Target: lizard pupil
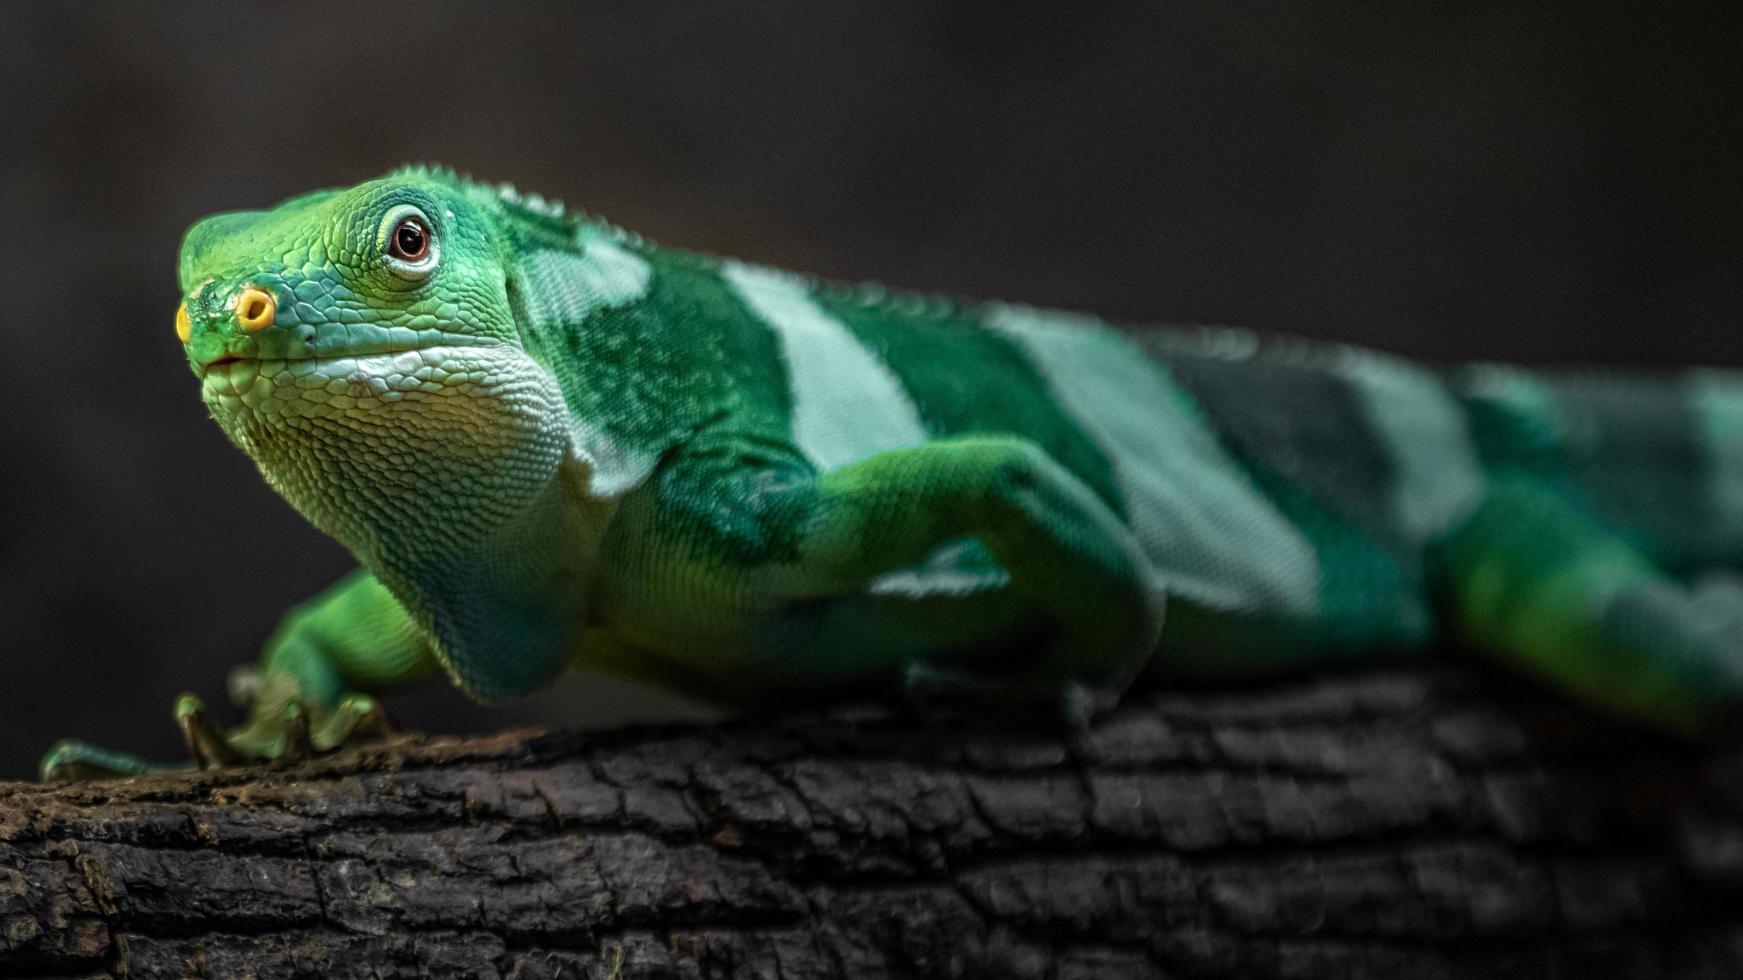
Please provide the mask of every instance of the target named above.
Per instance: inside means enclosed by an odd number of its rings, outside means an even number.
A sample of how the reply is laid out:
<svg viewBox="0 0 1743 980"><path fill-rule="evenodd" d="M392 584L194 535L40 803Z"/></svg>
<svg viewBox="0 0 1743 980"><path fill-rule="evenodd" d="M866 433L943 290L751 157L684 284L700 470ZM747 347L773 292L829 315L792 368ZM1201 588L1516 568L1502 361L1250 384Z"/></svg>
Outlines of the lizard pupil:
<svg viewBox="0 0 1743 980"><path fill-rule="evenodd" d="M391 237L390 250L394 257L407 261L416 262L421 260L428 254L428 235L422 224L415 220L409 218L400 222L396 227Z"/></svg>

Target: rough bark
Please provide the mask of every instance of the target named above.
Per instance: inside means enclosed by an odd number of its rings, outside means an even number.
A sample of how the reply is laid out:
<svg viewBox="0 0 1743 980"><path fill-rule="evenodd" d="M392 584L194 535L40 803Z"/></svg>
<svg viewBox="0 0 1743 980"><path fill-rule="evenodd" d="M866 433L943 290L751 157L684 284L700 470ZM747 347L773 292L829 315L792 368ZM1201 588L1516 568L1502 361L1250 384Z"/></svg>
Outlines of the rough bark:
<svg viewBox="0 0 1743 980"><path fill-rule="evenodd" d="M172 775L80 787L0 784L0 973L250 976L780 977L1541 976L1743 976L1743 750L1683 747L1608 728L1530 692L1501 688L1492 677L1445 669L1355 675L1246 691L1141 695L1087 734L1004 725L926 726L874 706L719 725L581 735L519 732L466 740L406 738L292 768Z"/></svg>

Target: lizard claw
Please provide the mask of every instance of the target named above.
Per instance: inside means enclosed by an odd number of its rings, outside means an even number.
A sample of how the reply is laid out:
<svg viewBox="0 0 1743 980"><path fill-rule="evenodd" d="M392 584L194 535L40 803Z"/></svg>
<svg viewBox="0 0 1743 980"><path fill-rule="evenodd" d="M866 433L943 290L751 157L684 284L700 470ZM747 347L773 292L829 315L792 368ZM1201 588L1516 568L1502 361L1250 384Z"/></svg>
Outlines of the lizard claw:
<svg viewBox="0 0 1743 980"><path fill-rule="evenodd" d="M228 743L247 759L302 761L353 742L388 736L392 730L378 701L369 695L351 692L330 709L301 697L287 677L265 677L252 686L251 715L246 725L229 733Z"/></svg>
<svg viewBox="0 0 1743 980"><path fill-rule="evenodd" d="M311 758L315 753L315 748L311 739L308 713L300 700L293 700L284 706L281 712L282 741L278 759L282 761L298 762Z"/></svg>
<svg viewBox="0 0 1743 980"><path fill-rule="evenodd" d="M227 735L209 721L202 700L190 693L183 693L176 701L174 712L177 724L196 768L211 769L239 763L243 758L231 743Z"/></svg>
<svg viewBox="0 0 1743 980"><path fill-rule="evenodd" d="M376 699L366 694L354 693L345 696L314 731L312 740L315 752L329 751L349 742L390 737L394 732L385 711Z"/></svg>

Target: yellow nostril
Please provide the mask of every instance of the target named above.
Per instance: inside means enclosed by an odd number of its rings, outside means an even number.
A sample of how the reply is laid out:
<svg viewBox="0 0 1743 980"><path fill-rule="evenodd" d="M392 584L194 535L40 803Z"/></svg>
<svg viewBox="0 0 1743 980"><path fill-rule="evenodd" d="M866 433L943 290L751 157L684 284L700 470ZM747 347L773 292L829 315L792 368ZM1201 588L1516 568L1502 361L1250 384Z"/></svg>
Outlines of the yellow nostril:
<svg viewBox="0 0 1743 980"><path fill-rule="evenodd" d="M276 305L272 295L263 290L255 287L247 287L239 294L235 310L237 321L244 328L250 331L257 331L272 325L275 319Z"/></svg>
<svg viewBox="0 0 1743 980"><path fill-rule="evenodd" d="M191 321L185 302L179 306L175 316L175 330L180 341L184 344L189 343L191 338Z"/></svg>

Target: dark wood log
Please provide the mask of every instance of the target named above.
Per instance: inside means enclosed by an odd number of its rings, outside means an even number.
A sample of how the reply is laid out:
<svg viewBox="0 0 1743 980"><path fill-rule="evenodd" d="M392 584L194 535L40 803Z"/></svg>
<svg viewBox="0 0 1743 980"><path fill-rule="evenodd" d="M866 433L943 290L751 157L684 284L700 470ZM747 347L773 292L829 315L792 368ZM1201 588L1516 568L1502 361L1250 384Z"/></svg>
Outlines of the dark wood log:
<svg viewBox="0 0 1743 980"><path fill-rule="evenodd" d="M724 724L588 734L517 732L472 739L404 738L305 764L70 786L0 785L0 973L154 976L871 977L1165 977L1743 976L1743 749L1686 747L1618 730L1483 673L1440 668L1349 675L1241 691L1140 694L1091 731L928 724L873 706Z"/></svg>

